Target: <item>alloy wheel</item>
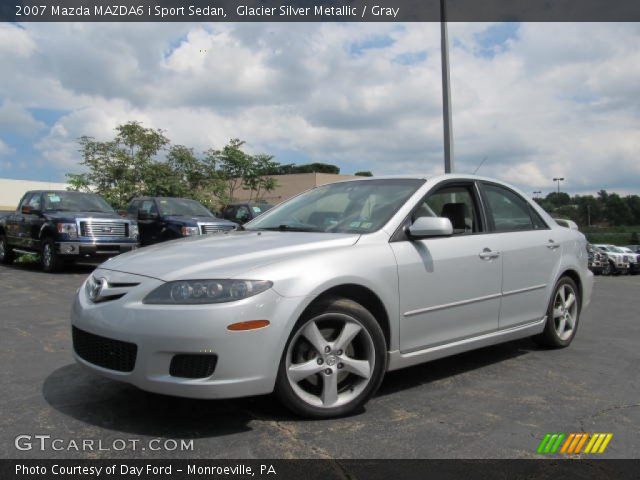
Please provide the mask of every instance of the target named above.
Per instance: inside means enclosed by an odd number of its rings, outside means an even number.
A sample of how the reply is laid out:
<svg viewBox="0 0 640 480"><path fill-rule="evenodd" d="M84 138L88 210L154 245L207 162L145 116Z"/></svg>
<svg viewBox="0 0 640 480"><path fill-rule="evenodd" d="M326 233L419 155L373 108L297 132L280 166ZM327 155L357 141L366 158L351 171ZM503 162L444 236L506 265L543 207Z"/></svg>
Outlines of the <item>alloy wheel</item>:
<svg viewBox="0 0 640 480"><path fill-rule="evenodd" d="M571 337L574 331L578 314L578 304L576 294L572 286L564 282L557 290L554 302L553 311L553 317L555 330L559 338L564 342Z"/></svg>
<svg viewBox="0 0 640 480"><path fill-rule="evenodd" d="M43 252L43 262L45 267L48 268L52 265L53 257L53 253L52 249L51 244L47 243L44 245Z"/></svg>
<svg viewBox="0 0 640 480"><path fill-rule="evenodd" d="M373 375L375 364L375 349L372 337L364 326L357 320L349 315L338 313L326 313L311 319L300 327L290 343L287 351L285 364L287 379L294 393L307 404L321 408L334 408L347 404L359 395L368 385Z"/></svg>

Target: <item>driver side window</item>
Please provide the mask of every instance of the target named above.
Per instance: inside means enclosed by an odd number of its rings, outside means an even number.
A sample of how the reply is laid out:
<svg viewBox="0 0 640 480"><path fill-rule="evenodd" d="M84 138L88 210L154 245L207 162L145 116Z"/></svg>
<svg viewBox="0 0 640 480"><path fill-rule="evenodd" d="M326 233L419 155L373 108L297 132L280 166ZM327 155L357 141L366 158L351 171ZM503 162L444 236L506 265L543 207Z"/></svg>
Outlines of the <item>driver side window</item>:
<svg viewBox="0 0 640 480"><path fill-rule="evenodd" d="M468 186L464 186L445 186L430 194L426 197L412 216L412 222L417 218L425 216L430 217L444 217L450 219L453 229L453 234L458 235L476 233L481 231L479 219L479 214L471 184Z"/></svg>

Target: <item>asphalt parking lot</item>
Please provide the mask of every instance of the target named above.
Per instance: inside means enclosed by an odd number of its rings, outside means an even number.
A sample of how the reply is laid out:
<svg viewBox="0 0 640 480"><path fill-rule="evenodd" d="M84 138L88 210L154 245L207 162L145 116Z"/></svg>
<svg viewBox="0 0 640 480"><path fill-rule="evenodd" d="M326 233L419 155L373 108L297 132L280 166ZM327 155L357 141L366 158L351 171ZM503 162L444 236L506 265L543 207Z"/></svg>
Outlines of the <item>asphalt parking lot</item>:
<svg viewBox="0 0 640 480"><path fill-rule="evenodd" d="M174 398L142 392L135 388L91 375L76 365L72 358L68 313L75 291L92 268L79 266L66 273L53 275L40 272L37 266L0 267L0 351L2 390L0 397L1 458L325 458L535 458L537 445L547 432L612 432L614 436L602 458L640 458L640 276L597 277L591 308L582 316L577 338L567 350L542 350L528 339L475 351L388 374L379 392L359 415L330 421L305 421L292 416L270 396L224 401L206 401ZM102 447L111 447L115 439L139 439L142 446L151 438L193 440L193 451L111 450L80 452L73 450L16 450L13 439L20 435L49 435L64 441L88 439L102 440Z"/></svg>

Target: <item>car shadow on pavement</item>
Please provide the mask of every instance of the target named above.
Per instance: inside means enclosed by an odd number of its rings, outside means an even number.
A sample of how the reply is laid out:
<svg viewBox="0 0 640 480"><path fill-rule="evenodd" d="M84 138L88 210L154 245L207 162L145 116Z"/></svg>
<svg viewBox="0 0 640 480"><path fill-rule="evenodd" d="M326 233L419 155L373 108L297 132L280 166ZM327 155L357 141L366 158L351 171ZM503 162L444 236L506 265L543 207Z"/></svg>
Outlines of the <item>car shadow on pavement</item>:
<svg viewBox="0 0 640 480"><path fill-rule="evenodd" d="M43 396L50 406L62 413L82 422L99 428L139 435L173 438L201 438L221 436L252 430L248 423L257 419L279 420L293 417L270 396L266 396L226 400L205 400L180 398L145 392L129 385L93 375L76 364L69 364L54 371L45 379L42 389Z"/></svg>
<svg viewBox="0 0 640 480"><path fill-rule="evenodd" d="M290 413L271 395L227 400L203 400L174 397L146 392L129 385L97 376L74 364L69 364L54 371L45 380L42 390L45 400L56 410L75 419L98 428L140 435L174 438L202 438L228 435L252 430L250 423L255 420L268 421L306 421ZM383 396L408 390L445 378L455 376L523 355L538 348L531 340L525 339L472 351L387 374L376 396ZM366 413L366 408L361 408L355 415Z"/></svg>
<svg viewBox="0 0 640 480"><path fill-rule="evenodd" d="M463 353L392 372L388 372L376 396L384 396L443 379L451 377L512 359L540 349L530 338L523 339L491 346Z"/></svg>

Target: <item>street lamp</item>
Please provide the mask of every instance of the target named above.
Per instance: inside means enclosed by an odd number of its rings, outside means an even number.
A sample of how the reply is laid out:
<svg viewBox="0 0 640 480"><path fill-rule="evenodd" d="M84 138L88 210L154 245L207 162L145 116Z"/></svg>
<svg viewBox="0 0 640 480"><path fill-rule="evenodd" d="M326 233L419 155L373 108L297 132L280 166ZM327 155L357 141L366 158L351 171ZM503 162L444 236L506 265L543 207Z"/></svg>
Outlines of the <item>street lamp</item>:
<svg viewBox="0 0 640 480"><path fill-rule="evenodd" d="M535 191L531 192L533 193L533 198L535 199L537 195L541 195L542 192L540 191Z"/></svg>
<svg viewBox="0 0 640 480"><path fill-rule="evenodd" d="M557 177L552 179L554 180L552 181L557 182L557 192L559 196L560 190L560 182L565 180L565 178L563 177Z"/></svg>
<svg viewBox="0 0 640 480"><path fill-rule="evenodd" d="M445 173L451 173L454 169L453 146L453 139L451 113L451 105L449 63L448 42L445 0L440 0L440 15L441 37L441 53L442 75L443 116L444 134L444 161Z"/></svg>

